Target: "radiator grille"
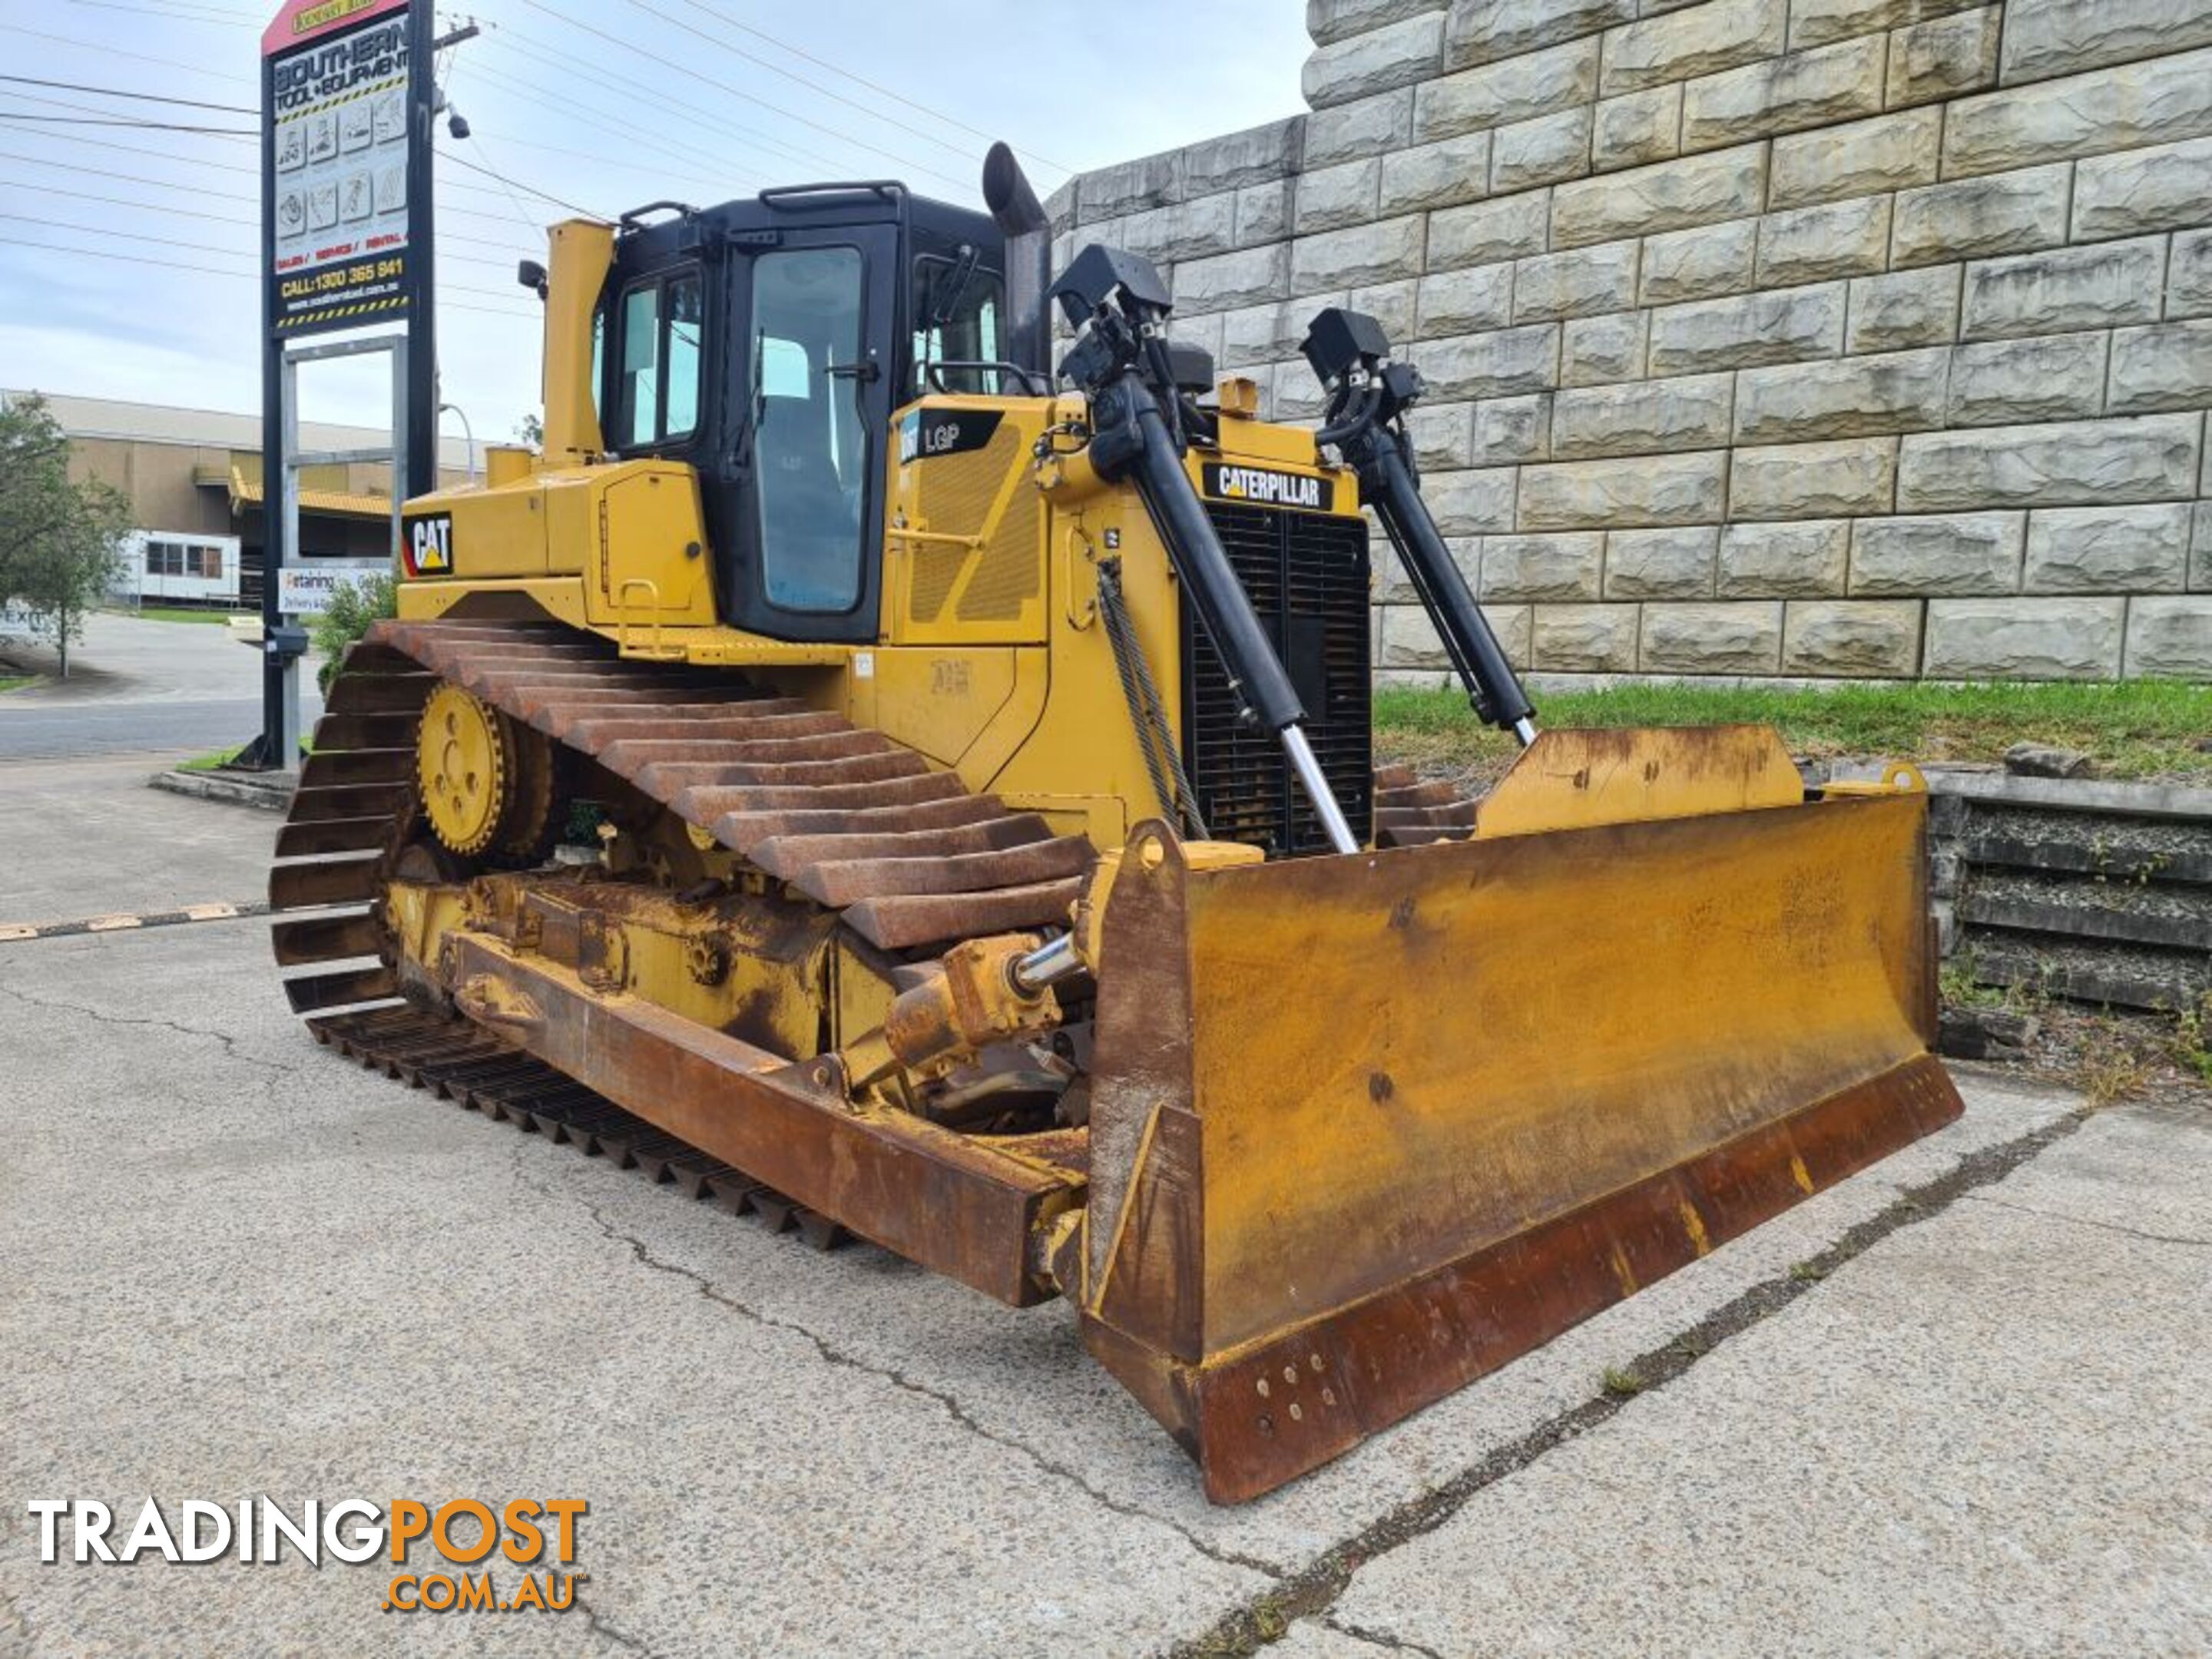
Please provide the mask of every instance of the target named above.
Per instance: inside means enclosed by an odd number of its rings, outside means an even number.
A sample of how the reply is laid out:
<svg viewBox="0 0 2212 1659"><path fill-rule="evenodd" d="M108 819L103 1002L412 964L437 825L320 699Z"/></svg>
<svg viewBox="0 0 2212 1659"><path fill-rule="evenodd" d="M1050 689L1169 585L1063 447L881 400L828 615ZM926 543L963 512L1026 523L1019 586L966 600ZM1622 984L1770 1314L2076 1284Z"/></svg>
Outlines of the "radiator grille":
<svg viewBox="0 0 2212 1659"><path fill-rule="evenodd" d="M1309 717L1309 738L1356 837L1370 838L1372 813L1370 577L1366 520L1210 503L1207 509L1233 567L1300 694ZM1271 856L1329 851L1327 836L1291 772L1277 738L1255 724L1241 723L1223 664L1191 607L1186 605L1183 627L1185 762L1212 836L1266 848Z"/></svg>

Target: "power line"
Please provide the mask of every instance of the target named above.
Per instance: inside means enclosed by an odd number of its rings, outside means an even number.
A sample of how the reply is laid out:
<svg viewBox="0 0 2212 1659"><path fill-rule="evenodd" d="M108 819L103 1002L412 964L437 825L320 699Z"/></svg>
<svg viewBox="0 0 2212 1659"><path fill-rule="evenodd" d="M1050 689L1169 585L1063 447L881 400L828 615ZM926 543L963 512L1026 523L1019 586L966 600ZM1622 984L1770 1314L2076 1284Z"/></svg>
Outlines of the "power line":
<svg viewBox="0 0 2212 1659"><path fill-rule="evenodd" d="M839 162L785 138L735 121L714 110L672 96L664 86L653 85L518 33L511 25L501 25L484 37L522 52L528 59L556 74L566 74L594 87L625 88L765 149L776 159L786 155L799 162L838 170Z"/></svg>
<svg viewBox="0 0 2212 1659"><path fill-rule="evenodd" d="M790 81L830 100L970 160L976 159L972 151L963 146L898 120L870 106L854 100L659 9L644 0L629 0L633 6L721 50ZM719 18L720 15L692 0L684 0L696 9Z"/></svg>
<svg viewBox="0 0 2212 1659"><path fill-rule="evenodd" d="M218 253L258 260L258 251L252 249L242 250L230 245L213 245L166 238L135 230L119 233L114 226L86 225L46 216L0 211L0 219L43 226L47 228L104 236L122 235L130 242L149 242L195 251ZM441 250L437 256L440 264L452 262L513 270L514 262ZM253 222L222 220L218 222Z"/></svg>
<svg viewBox="0 0 2212 1659"><path fill-rule="evenodd" d="M258 217L216 214L198 206L182 208L155 204L0 177L0 187L63 197L77 202L100 204L210 222L258 228ZM513 252L531 251L512 238L500 239L474 236L441 226L434 232L439 243L456 242ZM102 174L106 178L123 182L153 182L123 175ZM223 195L219 199L248 204L252 198ZM507 268L508 260L486 260L481 262ZM0 160L26 160L29 158L0 155ZM532 227L533 236L542 233L541 228ZM104 228L100 234L111 234L112 227Z"/></svg>
<svg viewBox="0 0 2212 1659"><path fill-rule="evenodd" d="M511 190L520 190L588 218L605 220L612 216L582 207L532 186L511 179L490 167L470 161L465 158L447 152L442 158L447 162L492 178Z"/></svg>
<svg viewBox="0 0 2212 1659"><path fill-rule="evenodd" d="M153 179L9 152L0 152L0 161L31 165L70 173L90 174L109 183L135 183L155 188L174 189L175 180ZM75 190L64 191L12 180L21 188L41 191L46 193L78 196L86 200L103 200L119 205L189 216L198 216L197 209L179 209L82 194ZM459 240L482 246L528 252L533 251L512 240L475 237L441 228L437 233L441 239ZM437 204L441 215L449 212L467 219L489 220L494 216L479 210L441 202ZM255 197L218 191L204 192L216 199L258 205ZM258 218L236 222L258 225Z"/></svg>
<svg viewBox="0 0 2212 1659"><path fill-rule="evenodd" d="M568 16L538 0L521 0L527 6L733 97L744 99L758 106L850 145L904 165L906 159L878 145L848 135L761 99L726 82L702 73L676 60L649 51L617 35ZM914 169L964 189L963 182L936 170L915 163ZM629 3L655 15L662 15L638 0Z"/></svg>
<svg viewBox="0 0 2212 1659"><path fill-rule="evenodd" d="M698 0L683 0L684 3L715 17L726 24L871 90L988 142L998 136L969 125L959 118L904 96L895 90L840 66ZM1025 149L1022 151L1036 161L1065 173L1073 171L1068 166Z"/></svg>
<svg viewBox="0 0 2212 1659"><path fill-rule="evenodd" d="M259 281L255 273L136 255L67 246L11 237L0 237L0 246L71 256L103 262L113 260L250 281ZM515 309L475 305L439 298L434 302L441 307L521 319L532 319L534 313ZM489 294L490 290L456 289L459 293Z"/></svg>
<svg viewBox="0 0 2212 1659"><path fill-rule="evenodd" d="M257 135L232 130L129 118L52 115L14 111L0 111L0 115L18 122L33 122L53 125L116 127L203 135L252 138Z"/></svg>
<svg viewBox="0 0 2212 1659"><path fill-rule="evenodd" d="M196 5L188 9L179 6L152 7L120 3L118 0L70 0L72 4L161 18L165 20L224 27L243 24L258 27L267 20L250 13L235 11L204 5Z"/></svg>
<svg viewBox="0 0 2212 1659"><path fill-rule="evenodd" d="M489 82L494 88L508 88L511 95L553 99L570 104L580 112L617 121L632 118L579 100L568 92L558 93L503 70L494 70L479 62L471 64L472 76ZM715 170L722 175L713 181L714 188L731 189L744 184L743 175L733 176L722 159L658 135L635 133L629 138L631 145L659 153L686 166ZM599 161L608 161L606 156L566 149L502 135L501 142Z"/></svg>
<svg viewBox="0 0 2212 1659"><path fill-rule="evenodd" d="M98 42L88 42L12 24L0 24L0 30L97 53L105 58L121 58L154 64L171 73L179 70L235 84L240 77L187 63L129 51Z"/></svg>
<svg viewBox="0 0 2212 1659"><path fill-rule="evenodd" d="M251 116L259 113L252 108L80 83L0 73L0 81L42 87L52 89L70 90L115 98L154 102Z"/></svg>

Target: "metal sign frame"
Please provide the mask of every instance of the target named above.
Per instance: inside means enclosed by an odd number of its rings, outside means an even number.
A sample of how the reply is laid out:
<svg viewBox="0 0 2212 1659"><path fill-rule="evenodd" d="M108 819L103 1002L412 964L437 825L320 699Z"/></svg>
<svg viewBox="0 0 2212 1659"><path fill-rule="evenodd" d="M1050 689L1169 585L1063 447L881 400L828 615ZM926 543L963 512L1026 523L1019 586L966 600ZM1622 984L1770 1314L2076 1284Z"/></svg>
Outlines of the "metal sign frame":
<svg viewBox="0 0 2212 1659"><path fill-rule="evenodd" d="M262 286L264 543L262 604L264 672L261 764L290 772L299 766L298 661L306 642L282 608L283 569L298 561L299 469L307 465L390 459L395 561L400 501L435 488L437 450L432 135L435 116L434 21L431 0L286 0L262 36ZM404 120L404 160L386 165L404 167L406 233L398 249L355 245L378 239L340 233L322 250L303 237L307 261L278 271L279 128L302 149L287 154L285 170L311 176L308 122L328 121L325 158L338 157L366 124L365 155L383 146L375 135L381 109L344 117L339 111L396 95ZM393 354L392 440L389 447L306 453L298 449L298 364L378 350ZM295 347L302 337L395 321L404 329L349 341ZM331 179L333 206L353 177Z"/></svg>

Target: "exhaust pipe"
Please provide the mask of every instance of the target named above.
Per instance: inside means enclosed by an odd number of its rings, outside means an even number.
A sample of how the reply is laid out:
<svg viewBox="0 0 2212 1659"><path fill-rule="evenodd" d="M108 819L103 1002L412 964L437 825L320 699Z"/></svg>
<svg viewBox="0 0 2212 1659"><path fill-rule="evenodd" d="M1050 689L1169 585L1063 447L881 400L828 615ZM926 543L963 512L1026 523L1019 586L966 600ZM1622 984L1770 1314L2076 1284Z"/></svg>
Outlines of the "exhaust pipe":
<svg viewBox="0 0 2212 1659"><path fill-rule="evenodd" d="M1010 326L1007 349L1012 361L1051 380L1051 328L1046 294L1051 284L1050 254L1052 238L1050 222L1009 145L995 141L988 151L983 167L981 189L987 209L1006 239L1006 277Z"/></svg>

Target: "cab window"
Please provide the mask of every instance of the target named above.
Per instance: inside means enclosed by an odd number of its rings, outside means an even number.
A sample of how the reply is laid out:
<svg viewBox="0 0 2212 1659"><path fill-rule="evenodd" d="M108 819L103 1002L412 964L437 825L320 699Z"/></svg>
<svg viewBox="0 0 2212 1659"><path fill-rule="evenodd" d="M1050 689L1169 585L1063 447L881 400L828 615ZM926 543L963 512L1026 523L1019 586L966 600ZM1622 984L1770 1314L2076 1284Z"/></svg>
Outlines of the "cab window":
<svg viewBox="0 0 2212 1659"><path fill-rule="evenodd" d="M982 394L998 390L997 376L975 368L939 369L932 383L931 365L998 362L1006 357L1002 335L1005 307L1003 279L998 273L980 268L969 261L924 257L915 260L911 316L913 320L911 397L939 389L954 392Z"/></svg>
<svg viewBox="0 0 2212 1659"><path fill-rule="evenodd" d="M623 448L649 448L687 439L697 428L700 410L703 289L696 270L675 273L630 288L622 295L620 326L620 377L617 390L616 445Z"/></svg>
<svg viewBox="0 0 2212 1659"><path fill-rule="evenodd" d="M842 613L858 603L862 590L863 515L872 445L861 398L866 374L863 331L864 261L858 247L829 246L773 252L758 257L753 270L750 365L757 455L756 519L764 593L769 604L789 611Z"/></svg>

